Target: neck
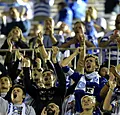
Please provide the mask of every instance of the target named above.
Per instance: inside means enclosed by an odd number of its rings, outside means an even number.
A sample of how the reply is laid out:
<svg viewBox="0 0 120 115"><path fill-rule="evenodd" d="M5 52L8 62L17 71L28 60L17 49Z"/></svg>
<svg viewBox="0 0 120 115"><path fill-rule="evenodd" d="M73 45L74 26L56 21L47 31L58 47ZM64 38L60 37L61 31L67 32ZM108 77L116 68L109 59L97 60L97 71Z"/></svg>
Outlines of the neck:
<svg viewBox="0 0 120 115"><path fill-rule="evenodd" d="M22 103L22 101L18 102L13 102L14 105L21 105Z"/></svg>
<svg viewBox="0 0 120 115"><path fill-rule="evenodd" d="M89 114L89 115L93 115L93 108L91 109L84 109L84 111L82 112Z"/></svg>

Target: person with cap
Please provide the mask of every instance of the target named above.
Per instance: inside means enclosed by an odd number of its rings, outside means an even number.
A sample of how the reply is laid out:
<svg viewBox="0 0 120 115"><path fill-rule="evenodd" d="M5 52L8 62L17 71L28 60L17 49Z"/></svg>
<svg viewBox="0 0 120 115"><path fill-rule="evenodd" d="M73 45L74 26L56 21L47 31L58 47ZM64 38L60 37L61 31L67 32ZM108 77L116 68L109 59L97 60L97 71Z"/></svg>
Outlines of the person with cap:
<svg viewBox="0 0 120 115"><path fill-rule="evenodd" d="M12 114L21 115L36 115L35 111L34 111L33 107L29 106L30 105L25 105L24 102L23 103L26 93L26 92L23 86L18 84L16 84L9 90L8 94L10 97L10 101L8 101L4 99L1 97L0 98L0 114L4 115L8 114L6 115L14 115Z"/></svg>

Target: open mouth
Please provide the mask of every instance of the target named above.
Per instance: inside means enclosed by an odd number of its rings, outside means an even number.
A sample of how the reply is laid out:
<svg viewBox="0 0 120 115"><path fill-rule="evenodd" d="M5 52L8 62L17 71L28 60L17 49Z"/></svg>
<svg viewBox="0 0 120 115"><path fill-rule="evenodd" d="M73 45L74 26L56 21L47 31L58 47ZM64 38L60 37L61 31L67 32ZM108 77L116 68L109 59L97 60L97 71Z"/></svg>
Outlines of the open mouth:
<svg viewBox="0 0 120 115"><path fill-rule="evenodd" d="M88 69L92 67L91 66L89 63L87 66Z"/></svg>
<svg viewBox="0 0 120 115"><path fill-rule="evenodd" d="M49 81L48 80L47 76L46 78L44 78L45 81Z"/></svg>
<svg viewBox="0 0 120 115"><path fill-rule="evenodd" d="M15 94L14 92L13 97L16 98L17 96L16 92Z"/></svg>

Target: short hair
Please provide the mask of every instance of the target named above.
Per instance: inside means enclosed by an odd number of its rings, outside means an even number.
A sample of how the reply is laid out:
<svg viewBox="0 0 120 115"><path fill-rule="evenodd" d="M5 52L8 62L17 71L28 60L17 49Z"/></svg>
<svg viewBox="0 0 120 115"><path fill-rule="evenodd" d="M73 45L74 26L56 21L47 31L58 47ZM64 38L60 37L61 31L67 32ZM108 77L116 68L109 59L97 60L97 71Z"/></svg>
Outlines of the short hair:
<svg viewBox="0 0 120 115"><path fill-rule="evenodd" d="M4 77L7 77L9 80L11 85L12 83L12 79L8 76L10 75L2 75L1 73L0 78L0 79Z"/></svg>
<svg viewBox="0 0 120 115"><path fill-rule="evenodd" d="M63 8L67 6L68 5L64 2L60 2L59 4L58 2L58 6L61 6Z"/></svg>
<svg viewBox="0 0 120 115"><path fill-rule="evenodd" d="M16 84L12 87L12 91L14 88L18 88L22 89L23 93L23 95L26 95L26 91L24 87L25 86L19 85L21 84Z"/></svg>
<svg viewBox="0 0 120 115"><path fill-rule="evenodd" d="M99 70L99 65L100 67L98 56L92 55L93 54L89 54L85 56L85 61L86 59L91 57L95 59L95 62L98 67Z"/></svg>
<svg viewBox="0 0 120 115"><path fill-rule="evenodd" d="M82 97L81 100L81 105L83 100L83 99L87 97L93 100L91 101L94 103L96 103L96 99L95 96L86 95Z"/></svg>
<svg viewBox="0 0 120 115"><path fill-rule="evenodd" d="M55 72L51 69L44 69L42 73L42 74L48 71L50 71L54 76L55 74Z"/></svg>

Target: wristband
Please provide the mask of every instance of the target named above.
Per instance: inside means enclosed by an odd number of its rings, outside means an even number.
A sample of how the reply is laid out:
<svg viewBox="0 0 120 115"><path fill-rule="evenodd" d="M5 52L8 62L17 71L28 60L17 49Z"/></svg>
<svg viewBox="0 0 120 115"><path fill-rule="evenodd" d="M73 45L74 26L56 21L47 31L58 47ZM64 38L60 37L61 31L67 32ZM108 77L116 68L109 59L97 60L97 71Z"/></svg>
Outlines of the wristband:
<svg viewBox="0 0 120 115"><path fill-rule="evenodd" d="M42 45L44 44L40 44L40 45L37 46L39 47L44 46Z"/></svg>

